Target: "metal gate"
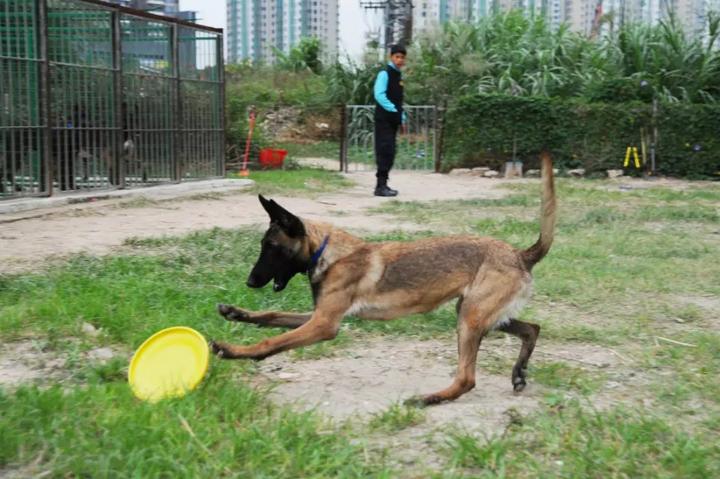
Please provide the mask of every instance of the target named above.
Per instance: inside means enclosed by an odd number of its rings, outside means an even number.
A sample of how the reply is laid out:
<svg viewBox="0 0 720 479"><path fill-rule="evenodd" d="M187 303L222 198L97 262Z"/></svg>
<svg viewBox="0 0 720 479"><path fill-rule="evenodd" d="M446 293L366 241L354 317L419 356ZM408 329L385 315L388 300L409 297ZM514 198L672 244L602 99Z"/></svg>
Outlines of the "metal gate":
<svg viewBox="0 0 720 479"><path fill-rule="evenodd" d="M131 187L223 176L224 156L222 31L95 0L1 0L0 5L0 198L51 194L53 190L70 191Z"/></svg>
<svg viewBox="0 0 720 479"><path fill-rule="evenodd" d="M22 194L37 194L45 187L41 183L43 164L43 140L44 122L38 94L42 78L41 69L43 54L37 41L39 32L36 20L39 16L37 3L33 1L17 1L3 0L0 4L0 198Z"/></svg>
<svg viewBox="0 0 720 479"><path fill-rule="evenodd" d="M438 163L438 109L434 106L404 106L407 116L406 131L398 134L394 168L403 169L428 170L436 170ZM374 105L345 105L344 134L341 154L342 168L345 172L375 169L374 138Z"/></svg>

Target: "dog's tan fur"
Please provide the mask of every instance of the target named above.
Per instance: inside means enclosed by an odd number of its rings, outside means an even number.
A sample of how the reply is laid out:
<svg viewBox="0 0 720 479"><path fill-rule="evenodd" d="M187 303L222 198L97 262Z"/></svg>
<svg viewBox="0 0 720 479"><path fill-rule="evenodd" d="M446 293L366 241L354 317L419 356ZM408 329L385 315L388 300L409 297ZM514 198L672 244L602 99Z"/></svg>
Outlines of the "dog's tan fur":
<svg viewBox="0 0 720 479"><path fill-rule="evenodd" d="M427 239L411 242L368 243L329 224L302 220L306 235L299 239L279 231L271 235L273 241L307 259L320 248L325 238L329 241L318 263L310 272L316 303L314 312L305 314L274 312L253 313L232 306L220 305L220 313L228 319L264 325L297 328L251 346L239 346L223 343L213 343L213 350L222 357L260 359L279 352L333 338L337 335L343 316L351 314L365 319L386 320L414 313L428 312L457 297L459 365L454 382L447 389L419 398L422 405L455 399L474 387L476 357L481 340L493 328L521 337L523 344L519 358L513 370L512 381L517 392L525 386L525 370L539 332L539 326L516 320L518 313L530 296L532 283L531 269L548 251L553 240L556 211L552 163L548 154L542 154L543 182L541 233L537 243L525 250L518 250L501 241L486 237L460 236Z"/></svg>

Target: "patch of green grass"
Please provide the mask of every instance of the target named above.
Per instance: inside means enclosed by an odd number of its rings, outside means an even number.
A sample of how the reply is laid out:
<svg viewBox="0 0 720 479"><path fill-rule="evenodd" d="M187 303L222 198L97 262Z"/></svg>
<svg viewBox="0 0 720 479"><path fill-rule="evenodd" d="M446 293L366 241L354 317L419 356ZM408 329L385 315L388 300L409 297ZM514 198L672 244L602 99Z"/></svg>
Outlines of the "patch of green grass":
<svg viewBox="0 0 720 479"><path fill-rule="evenodd" d="M637 198L667 202L698 202L696 201L720 202L720 188L698 188L696 187L683 190L672 189L668 188L651 188L634 191L629 194Z"/></svg>
<svg viewBox="0 0 720 479"><path fill-rule="evenodd" d="M717 442L703 435L691 435L675 430L662 420L649 415L618 409L605 412L588 411L575 404L566 404L513 421L504 436L480 439L465 433L452 435L447 450L461 477L501 477L524 478L547 477L632 477L697 478L716 477L720 472L720 447Z"/></svg>
<svg viewBox="0 0 720 479"><path fill-rule="evenodd" d="M25 387L13 392L0 392L0 467L25 467L29 476L48 474L54 477L207 477L216 476L251 477L389 477L389 472L375 459L366 456L359 447L350 445L349 437L312 413L301 413L271 406L263 395L238 382L232 366L214 362L211 373L198 390L183 398L162 401L156 404L143 403L134 399L124 379L111 374L102 382L71 390L55 387L44 389Z"/></svg>
<svg viewBox="0 0 720 479"><path fill-rule="evenodd" d="M136 347L153 332L176 324L193 327L208 337L250 343L278 333L278 329L262 329L249 325L225 322L216 312L216 303L231 303L254 310L312 310L312 302L306 278L301 276L294 279L282 294L273 293L270 287L259 290L248 289L244 283L258 253L261 234L253 229L231 230L214 229L177 238L170 237L153 240L134 241L139 254L99 258L81 255L72 258L67 264L44 273L4 278L0 292L0 335L10 338L29 333L58 337L78 334L84 321L103 329L110 340ZM142 247L167 247L167 253L142 256Z"/></svg>
<svg viewBox="0 0 720 479"><path fill-rule="evenodd" d="M671 373L670 380L663 381L658 384L661 394L672 396L677 392L668 390L678 383L687 388L685 400L694 395L704 399L713 404L717 404L720 393L720 383L717 379L717 373L720 369L720 335L710 332L677 335L669 339L679 341L692 346L659 341L656 346L648 350L643 360L644 367L652 369L662 369Z"/></svg>
<svg viewBox="0 0 720 479"><path fill-rule="evenodd" d="M559 212L554 244L549 254L534 270L536 299L532 304L538 304L548 313L536 318L543 326L543 337L563 340L596 342L602 344L623 344L629 336L643 334L663 312L664 305L654 300L658 294L720 295L720 262L716 260L717 240L705 230L717 214L717 207L710 202L719 192L710 188L679 193L661 188L648 190L610 191L600 182L582 182L562 179L557 182ZM389 202L374 210L432 227L432 236L440 236L449 231L471 231L479 235L495 237L521 249L530 246L539 234L539 188L537 184L507 184L513 194L498 200L475 200L420 202ZM553 304L568 303L573 305L575 317L562 310L562 321L556 321ZM416 235L406 235L399 240L415 239ZM526 309L523 318L534 315Z"/></svg>
<svg viewBox="0 0 720 479"><path fill-rule="evenodd" d="M265 195L305 195L310 196L335 191L355 185L338 173L317 169L299 169L297 170L274 170L252 171L249 178L256 182L252 192Z"/></svg>
<svg viewBox="0 0 720 479"><path fill-rule="evenodd" d="M603 379L596 374L592 374L587 371L571 366L566 363L554 362L535 361L531 364L529 374L532 379L539 383L549 387L565 390L574 390L587 395L596 391L603 384Z"/></svg>
<svg viewBox="0 0 720 479"><path fill-rule="evenodd" d="M396 432L420 424L425 421L425 415L424 410L411 406L395 403L385 410L376 414L370 419L369 424L370 429L375 431Z"/></svg>
<svg viewBox="0 0 720 479"><path fill-rule="evenodd" d="M720 215L716 206L710 206L695 204L689 204L682 206L669 205L657 206L644 206L637 212L637 218L643 221L660 221L664 220L675 221L693 221L713 223L720 223Z"/></svg>

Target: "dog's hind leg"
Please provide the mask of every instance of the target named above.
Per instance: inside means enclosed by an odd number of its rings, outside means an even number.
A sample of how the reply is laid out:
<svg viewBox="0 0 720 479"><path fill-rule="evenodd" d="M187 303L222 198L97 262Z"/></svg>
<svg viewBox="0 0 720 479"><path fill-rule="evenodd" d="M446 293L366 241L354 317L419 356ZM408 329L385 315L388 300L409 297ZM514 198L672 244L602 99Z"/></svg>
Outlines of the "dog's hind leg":
<svg viewBox="0 0 720 479"><path fill-rule="evenodd" d="M493 270L479 272L473 285L458 305L458 348L459 356L457 373L453 383L447 388L438 392L416 399L410 399L411 404L431 405L446 401L454 400L475 387L475 377L476 361L479 347L483 338L497 322L503 312L521 288L520 278L513 278L508 272Z"/></svg>
<svg viewBox="0 0 720 479"><path fill-rule="evenodd" d="M312 313L296 313L271 311L265 312L251 312L231 305L219 304L217 308L219 314L229 321L255 324L261 327L284 327L293 329L301 326L310 320Z"/></svg>
<svg viewBox="0 0 720 479"><path fill-rule="evenodd" d="M528 362L533 351L538 337L540 329L540 325L525 322L514 319L510 319L508 322L500 326L498 330L502 331L515 336L522 340L522 346L517 361L514 366L512 372L512 383L515 392L521 392L525 387Z"/></svg>
<svg viewBox="0 0 720 479"><path fill-rule="evenodd" d="M475 375L477 355L482 338L487 334L488 328L478 319L481 314L478 308L461 299L458 305L459 314L458 323L458 350L459 356L458 367L454 381L448 388L435 393L410 399L407 404L425 406L453 400L474 388L475 384Z"/></svg>

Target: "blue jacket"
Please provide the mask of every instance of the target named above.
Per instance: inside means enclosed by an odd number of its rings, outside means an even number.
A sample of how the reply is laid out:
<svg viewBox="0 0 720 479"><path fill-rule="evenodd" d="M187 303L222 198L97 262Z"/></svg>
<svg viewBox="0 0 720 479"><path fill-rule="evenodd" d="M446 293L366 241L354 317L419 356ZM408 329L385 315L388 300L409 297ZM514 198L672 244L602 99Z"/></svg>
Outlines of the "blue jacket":
<svg viewBox="0 0 720 479"><path fill-rule="evenodd" d="M389 79L387 71L384 69L379 72L374 85L374 98L381 107L387 111L395 113L398 112L398 108L388 99L387 95L388 81ZM404 110L402 113L402 124L406 123L407 116ZM392 62L388 62L388 66L398 71L400 71Z"/></svg>

